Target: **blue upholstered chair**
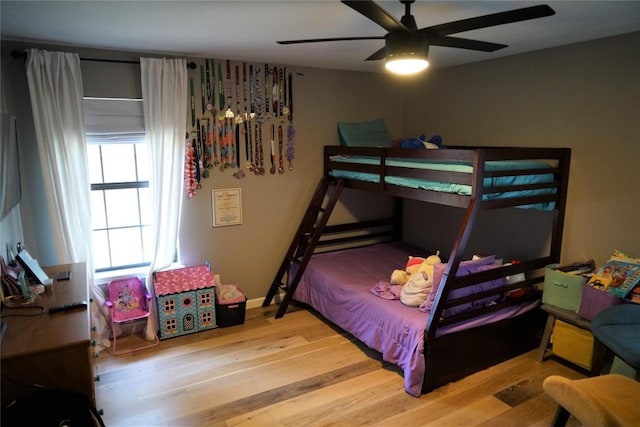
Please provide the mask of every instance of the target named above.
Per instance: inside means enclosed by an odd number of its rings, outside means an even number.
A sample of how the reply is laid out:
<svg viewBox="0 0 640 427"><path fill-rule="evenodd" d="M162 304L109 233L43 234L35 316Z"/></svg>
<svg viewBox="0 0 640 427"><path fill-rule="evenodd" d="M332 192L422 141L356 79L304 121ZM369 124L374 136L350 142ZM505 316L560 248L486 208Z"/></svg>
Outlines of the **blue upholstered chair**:
<svg viewBox="0 0 640 427"><path fill-rule="evenodd" d="M640 304L626 303L603 310L592 321L591 327L596 343L594 362L594 368L599 369L595 372L600 372L608 356L615 355L637 371L640 371Z"/></svg>
<svg viewBox="0 0 640 427"><path fill-rule="evenodd" d="M616 356L635 369L640 372L640 305L632 303L625 303L604 310L595 316L590 325L595 341L592 373L597 376L578 380L571 380L558 376L551 376L545 379L543 386L545 392L559 403L552 425L555 427L564 426L571 414L587 427L594 426L620 427L625 426L640 426L640 382L628 377L616 374L599 375L608 356Z"/></svg>

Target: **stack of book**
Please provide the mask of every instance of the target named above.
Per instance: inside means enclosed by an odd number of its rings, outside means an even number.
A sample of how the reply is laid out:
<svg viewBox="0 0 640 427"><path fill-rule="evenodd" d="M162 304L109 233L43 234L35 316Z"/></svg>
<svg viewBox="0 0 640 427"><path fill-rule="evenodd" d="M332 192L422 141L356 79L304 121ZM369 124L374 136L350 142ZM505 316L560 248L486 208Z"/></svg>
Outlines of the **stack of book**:
<svg viewBox="0 0 640 427"><path fill-rule="evenodd" d="M592 275L588 282L588 285L605 290L623 299L627 298L639 303L640 293L640 289L637 288L640 283L640 259L629 257L617 251L615 251L613 256Z"/></svg>

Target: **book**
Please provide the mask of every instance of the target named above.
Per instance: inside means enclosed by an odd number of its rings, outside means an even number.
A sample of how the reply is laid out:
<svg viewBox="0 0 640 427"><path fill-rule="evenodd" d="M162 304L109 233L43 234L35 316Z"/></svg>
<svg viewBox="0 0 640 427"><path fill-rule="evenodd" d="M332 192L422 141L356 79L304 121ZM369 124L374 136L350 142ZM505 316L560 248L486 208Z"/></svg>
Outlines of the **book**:
<svg viewBox="0 0 640 427"><path fill-rule="evenodd" d="M626 298L629 293L640 283L640 264L611 259L598 269L596 273L589 279L588 284L596 288L604 289L613 294L622 298Z"/></svg>
<svg viewBox="0 0 640 427"><path fill-rule="evenodd" d="M549 267L563 272L568 274L583 275L587 275L595 270L595 261L593 259L585 261L568 264L554 265L550 265Z"/></svg>
<svg viewBox="0 0 640 427"><path fill-rule="evenodd" d="M632 302L640 304L640 286L636 286L632 291L629 297L629 300Z"/></svg>

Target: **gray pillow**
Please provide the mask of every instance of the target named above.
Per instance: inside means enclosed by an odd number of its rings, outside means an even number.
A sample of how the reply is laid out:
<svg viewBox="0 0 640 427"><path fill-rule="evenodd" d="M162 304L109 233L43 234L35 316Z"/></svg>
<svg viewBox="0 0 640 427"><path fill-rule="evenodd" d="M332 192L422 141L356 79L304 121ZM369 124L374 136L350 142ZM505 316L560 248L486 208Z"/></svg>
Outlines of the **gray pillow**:
<svg viewBox="0 0 640 427"><path fill-rule="evenodd" d="M387 130L385 123L383 119L376 119L371 121L358 122L354 123L338 122L338 132L341 145L351 147L392 147L392 140Z"/></svg>

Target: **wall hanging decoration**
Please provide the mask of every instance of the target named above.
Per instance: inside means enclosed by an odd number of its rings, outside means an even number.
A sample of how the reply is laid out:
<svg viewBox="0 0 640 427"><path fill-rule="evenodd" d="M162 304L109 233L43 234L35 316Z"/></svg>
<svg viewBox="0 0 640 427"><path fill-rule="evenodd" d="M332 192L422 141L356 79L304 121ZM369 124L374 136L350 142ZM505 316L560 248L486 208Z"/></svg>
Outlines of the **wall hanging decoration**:
<svg viewBox="0 0 640 427"><path fill-rule="evenodd" d="M227 189L215 189L211 191L212 197L213 225L214 227L235 225L242 225L242 188L229 188Z"/></svg>
<svg viewBox="0 0 640 427"><path fill-rule="evenodd" d="M185 186L189 198L194 197L202 186L202 180L210 178L215 171L223 172L229 169L234 169L232 177L242 179L246 176L243 168L257 176L265 176L263 134L268 145L270 166L268 175L283 175L286 170L293 171L295 131L293 124L293 75L287 68L267 64L259 65L232 62L231 60L217 61L213 59L205 59L203 64L191 71L193 75L189 78L191 126L185 159ZM199 84L194 83L199 77Z"/></svg>
<svg viewBox="0 0 640 427"><path fill-rule="evenodd" d="M189 135L187 135L185 143L185 164L184 173L185 191L188 198L194 197L197 193L197 183L195 167L195 155L193 149L192 141Z"/></svg>

